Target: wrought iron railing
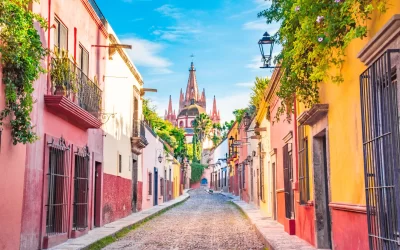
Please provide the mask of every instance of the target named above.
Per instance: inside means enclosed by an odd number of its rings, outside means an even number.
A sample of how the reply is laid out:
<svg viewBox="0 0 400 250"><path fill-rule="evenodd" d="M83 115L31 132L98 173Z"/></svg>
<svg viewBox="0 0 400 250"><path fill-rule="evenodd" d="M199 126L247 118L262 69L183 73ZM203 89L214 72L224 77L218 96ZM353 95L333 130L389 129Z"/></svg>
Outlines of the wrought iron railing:
<svg viewBox="0 0 400 250"><path fill-rule="evenodd" d="M369 245L371 250L390 249L399 249L400 213L400 201L399 197L400 191L400 150L399 109L398 89L399 79L398 69L400 66L400 49L393 49L387 51L372 64L360 77L361 107L363 134L364 166L368 229L369 237Z"/></svg>
<svg viewBox="0 0 400 250"><path fill-rule="evenodd" d="M100 114L102 98L102 92L98 85L92 81L69 59L69 70L57 70L57 67L60 67L59 60L66 60L64 59L60 59L52 58L51 71L56 70L58 75L57 78L52 79L52 95L63 95L65 96L85 110L92 114L94 116L98 118Z"/></svg>
<svg viewBox="0 0 400 250"><path fill-rule="evenodd" d="M145 126L144 121L140 120L135 120L133 126L133 137L136 138L141 138L142 140L147 142L145 134Z"/></svg>
<svg viewBox="0 0 400 250"><path fill-rule="evenodd" d="M91 5L96 13L100 19L104 26L107 26L107 22L108 23L105 17L101 11L95 0L88 0L88 1Z"/></svg>

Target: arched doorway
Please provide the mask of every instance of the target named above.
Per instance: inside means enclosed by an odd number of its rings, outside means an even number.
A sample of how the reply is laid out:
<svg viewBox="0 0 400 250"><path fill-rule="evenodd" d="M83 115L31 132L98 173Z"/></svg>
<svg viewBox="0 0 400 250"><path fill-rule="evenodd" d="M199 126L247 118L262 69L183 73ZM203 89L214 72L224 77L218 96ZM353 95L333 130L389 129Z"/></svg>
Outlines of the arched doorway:
<svg viewBox="0 0 400 250"><path fill-rule="evenodd" d="M201 181L201 185L207 185L208 184L208 180L205 178L204 177Z"/></svg>

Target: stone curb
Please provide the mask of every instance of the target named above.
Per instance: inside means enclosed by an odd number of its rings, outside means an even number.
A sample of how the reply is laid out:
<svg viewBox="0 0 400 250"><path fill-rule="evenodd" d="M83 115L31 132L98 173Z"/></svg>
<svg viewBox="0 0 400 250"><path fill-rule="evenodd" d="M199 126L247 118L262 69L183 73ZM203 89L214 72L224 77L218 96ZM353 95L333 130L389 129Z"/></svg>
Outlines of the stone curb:
<svg viewBox="0 0 400 250"><path fill-rule="evenodd" d="M49 249L56 250L84 250L88 249L95 244L100 241L108 237L114 237L120 232L127 229L152 219L154 217L167 211L172 208L181 204L188 200L190 197L189 193L190 189L188 189L181 196L174 200L170 200L174 202L166 205L168 206L163 207L159 210L146 214L152 209L156 209L160 206L153 207L147 210L132 214L119 220L112 222L101 227L98 229L104 228L113 223L124 220L129 219L128 216L139 216L145 214L147 215L137 220L134 218L132 218L132 222L125 225L116 229L116 230L105 233L99 233L99 235L90 235L90 233L95 234L98 232L89 231L89 233L80 237L75 239L71 239L61 244ZM86 240L88 243L83 243L73 242L77 240ZM165 205L167 203L163 203L161 206ZM83 239L83 237L87 237L88 239Z"/></svg>
<svg viewBox="0 0 400 250"><path fill-rule="evenodd" d="M246 209L240 203L244 202L240 200L239 201L238 197L230 194L222 193L222 192L218 193L230 199L231 203L241 211L245 217L249 220L256 232L258 236L265 245L268 250L294 250L292 249L301 250L316 250L316 248L312 246L308 243L301 239L296 236L291 236L278 227L269 225L268 227L269 231L266 231L266 226L261 223L257 221L259 219L254 218L254 214L250 215ZM247 203L244 204L248 205Z"/></svg>

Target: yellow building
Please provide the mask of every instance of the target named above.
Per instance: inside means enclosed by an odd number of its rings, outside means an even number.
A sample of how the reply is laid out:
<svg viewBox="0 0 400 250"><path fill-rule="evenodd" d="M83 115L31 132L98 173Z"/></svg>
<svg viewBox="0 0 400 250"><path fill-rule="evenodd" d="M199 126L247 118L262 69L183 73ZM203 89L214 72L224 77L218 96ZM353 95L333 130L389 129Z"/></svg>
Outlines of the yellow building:
<svg viewBox="0 0 400 250"><path fill-rule="evenodd" d="M300 208L315 204L314 213L319 222L315 224L315 245L320 248L349 249L397 249L400 215L399 182L396 174L400 163L398 106L398 85L400 81L400 0L388 0L386 13L375 12L368 22L368 34L366 38L352 41L346 50L345 60L341 72L345 82L338 85L330 82L320 84L320 102L307 110L301 105L297 105L298 122L299 168L299 175L308 176L308 183L299 183L299 196ZM388 222L394 223L391 227Z"/></svg>
<svg viewBox="0 0 400 250"><path fill-rule="evenodd" d="M175 158L172 164L173 168L173 188L173 198L176 198L180 196L180 182L181 178L180 174L181 172L180 168L180 164Z"/></svg>

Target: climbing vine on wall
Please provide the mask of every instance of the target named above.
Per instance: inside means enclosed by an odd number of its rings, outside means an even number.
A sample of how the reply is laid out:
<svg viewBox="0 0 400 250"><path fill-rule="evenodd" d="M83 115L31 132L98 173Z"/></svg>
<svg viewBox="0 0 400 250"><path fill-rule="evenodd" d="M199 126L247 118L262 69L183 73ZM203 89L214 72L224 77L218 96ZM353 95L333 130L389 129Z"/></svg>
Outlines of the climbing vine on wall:
<svg viewBox="0 0 400 250"><path fill-rule="evenodd" d="M0 128L4 125L6 119L8 118L11 128L11 133L14 145L21 143L25 144L34 142L38 137L33 131L30 115L34 101L32 95L34 90L33 83L44 70L41 66L41 61L47 53L47 50L43 48L40 36L34 25L36 22L43 29L47 28L46 21L40 16L30 11L28 6L31 0L1 0L0 4L0 44L1 64L3 76L2 80L5 85L5 107L0 113Z"/></svg>
<svg viewBox="0 0 400 250"><path fill-rule="evenodd" d="M258 16L266 18L267 23L277 22L281 24L280 28L274 37L283 47L282 51L275 58L275 63L280 63L283 70L280 89L277 94L282 100L282 105L277 114L276 118L285 113L291 113L295 94L297 99L309 107L319 101L319 83L330 80L335 83L344 82L340 71L342 66L346 48L353 39L366 37L367 31L366 22L374 10L385 11L385 0L273 0L269 8L259 13Z"/></svg>
<svg viewBox="0 0 400 250"><path fill-rule="evenodd" d="M191 165L191 183L196 183L200 181L203 174L204 170L206 166L196 162L193 162Z"/></svg>

